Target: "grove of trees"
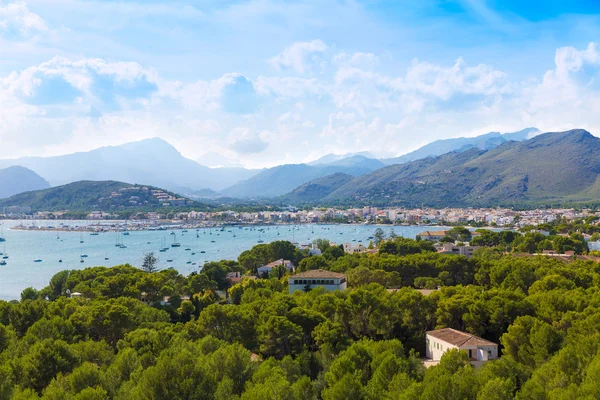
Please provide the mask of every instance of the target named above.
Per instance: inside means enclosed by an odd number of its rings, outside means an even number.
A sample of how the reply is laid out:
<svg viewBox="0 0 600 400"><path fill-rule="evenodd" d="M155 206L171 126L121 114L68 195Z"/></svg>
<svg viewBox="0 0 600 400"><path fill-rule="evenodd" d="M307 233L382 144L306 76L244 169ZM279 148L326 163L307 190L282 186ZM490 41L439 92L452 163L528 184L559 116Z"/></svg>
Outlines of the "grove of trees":
<svg viewBox="0 0 600 400"><path fill-rule="evenodd" d="M471 258L436 253L429 242L398 238L381 241L378 253L349 255L322 241L323 255L309 256L286 241L256 246L233 260L206 263L200 271L185 276L172 269L157 271L125 265L58 272L42 290L25 288L19 301L0 301L0 399L257 399L358 399L592 399L600 397L600 267L595 261L566 261L548 257L514 255L493 247L481 249ZM349 290L329 292L319 289L288 295L287 276L244 280L234 285L227 278L227 272L253 273L257 265L281 258L294 260L299 269L326 269L347 274ZM469 332L500 344L501 357L475 370L464 352L446 352L439 365L425 369L422 363L426 330L449 327ZM488 238L494 247L515 243L501 234ZM427 296L416 287L440 287ZM83 296L70 297L76 291Z"/></svg>

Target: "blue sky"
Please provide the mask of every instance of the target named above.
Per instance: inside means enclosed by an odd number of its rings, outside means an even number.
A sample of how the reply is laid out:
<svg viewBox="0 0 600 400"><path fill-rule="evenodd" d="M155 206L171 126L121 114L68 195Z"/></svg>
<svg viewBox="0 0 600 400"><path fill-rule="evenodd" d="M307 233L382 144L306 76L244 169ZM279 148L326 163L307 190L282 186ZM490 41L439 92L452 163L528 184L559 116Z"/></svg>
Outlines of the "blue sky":
<svg viewBox="0 0 600 400"><path fill-rule="evenodd" d="M600 2L591 0L559 1L474 0L256 1L114 1L52 0L0 1L0 157L43 156L62 154L158 136L175 145L184 155L208 165L241 165L256 167L309 161L325 154L367 151L382 157L403 154L433 140L459 136L471 136L492 131L513 131L532 126L549 131L583 127L600 136L600 48Z"/></svg>

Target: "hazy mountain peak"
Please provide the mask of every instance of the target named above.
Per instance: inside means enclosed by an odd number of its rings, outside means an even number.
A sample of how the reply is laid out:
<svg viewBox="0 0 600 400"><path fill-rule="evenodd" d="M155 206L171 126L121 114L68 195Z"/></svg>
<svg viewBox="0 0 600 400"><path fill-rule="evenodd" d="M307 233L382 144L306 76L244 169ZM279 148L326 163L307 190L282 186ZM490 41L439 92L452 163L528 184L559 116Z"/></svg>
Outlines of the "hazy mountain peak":
<svg viewBox="0 0 600 400"><path fill-rule="evenodd" d="M398 157L380 160L388 165L393 164L400 164L428 157L436 156L455 151L464 151L473 148L477 148L487 150L497 147L507 141L521 141L529 139L539 133L539 129L530 127L516 132L503 133L497 132L491 132L473 137L461 137L437 140L423 146L416 150Z"/></svg>
<svg viewBox="0 0 600 400"><path fill-rule="evenodd" d="M309 165L330 164L329 163L357 156L360 156L371 159L375 158L369 151L365 151L363 152L359 152L342 154L338 154L330 153L323 156L313 161L306 163Z"/></svg>
<svg viewBox="0 0 600 400"><path fill-rule="evenodd" d="M131 142L116 146L109 146L100 149L116 148L128 151L145 152L158 153L162 152L166 152L172 154L181 154L175 147L165 140L158 137L154 137L152 138L144 139L137 141Z"/></svg>
<svg viewBox="0 0 600 400"><path fill-rule="evenodd" d="M16 165L4 169L0 169L0 198L9 197L27 191L49 188L50 184L44 179L33 171L27 168Z"/></svg>

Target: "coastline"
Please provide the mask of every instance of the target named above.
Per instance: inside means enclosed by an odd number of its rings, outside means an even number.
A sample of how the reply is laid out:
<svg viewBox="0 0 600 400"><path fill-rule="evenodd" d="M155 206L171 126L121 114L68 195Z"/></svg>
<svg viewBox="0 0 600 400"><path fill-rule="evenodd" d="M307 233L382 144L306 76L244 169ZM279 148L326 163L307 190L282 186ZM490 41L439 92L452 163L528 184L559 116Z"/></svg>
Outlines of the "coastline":
<svg viewBox="0 0 600 400"><path fill-rule="evenodd" d="M139 220L135 221L121 221L117 223L104 224L92 223L85 225L68 225L61 221L57 226L49 225L45 226L35 225L18 225L9 227L8 230L34 232L70 232L93 233L104 233L134 231L161 231L199 229L220 229L268 227L272 226L276 227L280 226L284 227L295 226L317 225L328 226L369 226L386 228L403 227L433 227L442 229L452 227L445 225L421 224L414 224L348 223L330 222L332 223L286 223L282 222L260 223L235 222L225 223L209 223L205 222L197 223L183 223L171 221L166 221L158 222L151 220ZM491 228L487 226L480 228Z"/></svg>

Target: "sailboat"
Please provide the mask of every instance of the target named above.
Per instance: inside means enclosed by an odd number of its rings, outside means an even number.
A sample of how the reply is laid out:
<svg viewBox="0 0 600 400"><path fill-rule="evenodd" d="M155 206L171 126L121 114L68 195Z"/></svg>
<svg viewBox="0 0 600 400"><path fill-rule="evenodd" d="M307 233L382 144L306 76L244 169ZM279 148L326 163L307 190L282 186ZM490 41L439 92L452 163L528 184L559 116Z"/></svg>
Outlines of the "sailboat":
<svg viewBox="0 0 600 400"><path fill-rule="evenodd" d="M126 236L130 235L129 234L129 231L127 229L127 221L125 221L125 226L124 230L122 234Z"/></svg>
<svg viewBox="0 0 600 400"><path fill-rule="evenodd" d="M173 231L173 244L172 242L171 247L179 247L181 246L180 243L176 242L176 235Z"/></svg>
<svg viewBox="0 0 600 400"><path fill-rule="evenodd" d="M257 242L258 243L264 243L264 242L261 238L260 233L261 233L259 229L259 238Z"/></svg>
<svg viewBox="0 0 600 400"><path fill-rule="evenodd" d="M159 251L162 252L166 252L168 250L168 246L167 248L165 241L165 239L163 236L162 241L162 246Z"/></svg>
<svg viewBox="0 0 600 400"><path fill-rule="evenodd" d="M4 254L2 258L4 259L8 259L9 257L7 252L6 251L6 245L4 245L4 250L3 254Z"/></svg>
<svg viewBox="0 0 600 400"><path fill-rule="evenodd" d="M80 238L80 243L84 243L83 237L83 233L81 233Z"/></svg>

